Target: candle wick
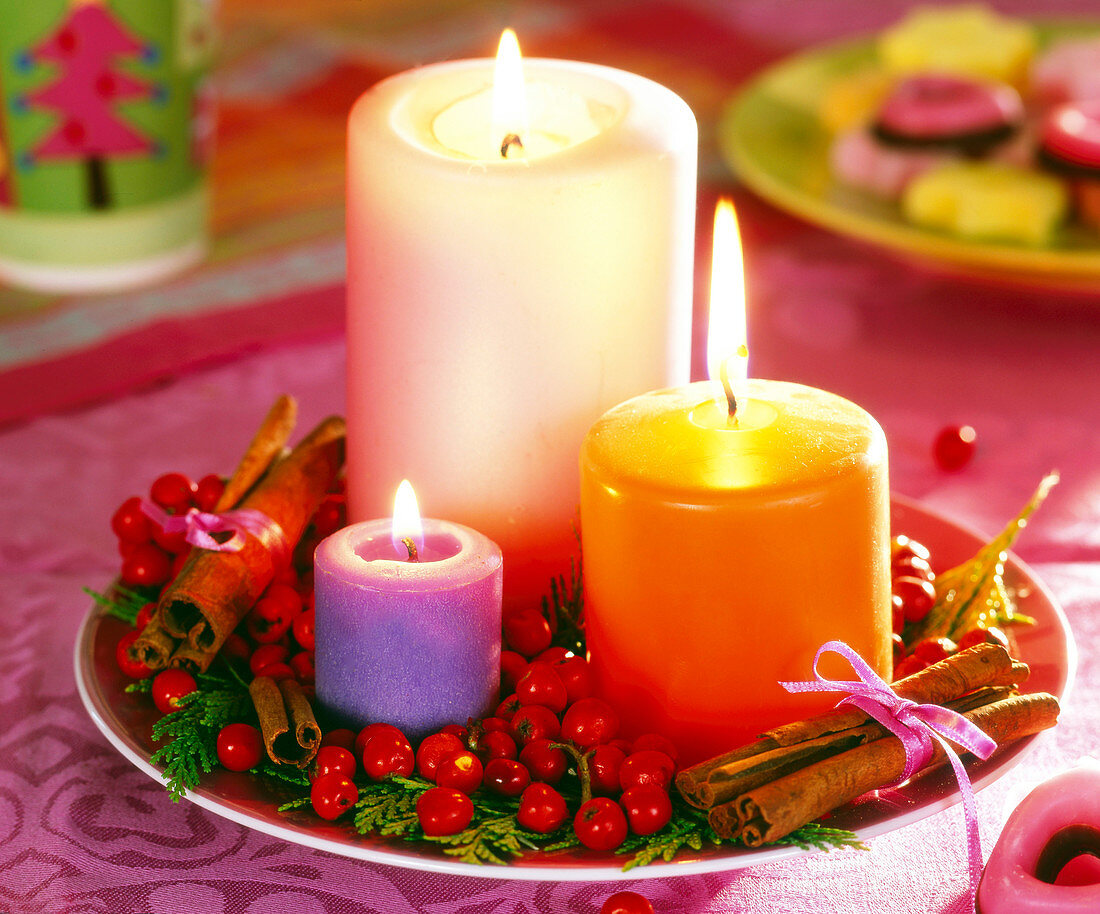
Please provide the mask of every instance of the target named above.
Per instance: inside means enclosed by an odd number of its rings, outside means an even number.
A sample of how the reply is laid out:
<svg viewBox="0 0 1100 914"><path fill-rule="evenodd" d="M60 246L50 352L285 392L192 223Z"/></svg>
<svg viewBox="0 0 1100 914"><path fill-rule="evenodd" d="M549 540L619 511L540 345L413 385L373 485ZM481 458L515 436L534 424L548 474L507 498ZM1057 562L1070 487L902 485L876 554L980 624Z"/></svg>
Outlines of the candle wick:
<svg viewBox="0 0 1100 914"><path fill-rule="evenodd" d="M418 563L420 561L416 544L411 537L403 537L401 541L408 551L408 558L410 562Z"/></svg>
<svg viewBox="0 0 1100 914"><path fill-rule="evenodd" d="M727 400L728 408L728 424L737 424L737 418L736 414L738 407L737 401L729 375L728 366L728 359L723 359L721 363L719 373L722 386Z"/></svg>
<svg viewBox="0 0 1100 914"><path fill-rule="evenodd" d="M514 146L521 151L524 148L523 143L518 134L512 133L508 133L504 138L501 145L500 150L502 158L507 158L510 149Z"/></svg>

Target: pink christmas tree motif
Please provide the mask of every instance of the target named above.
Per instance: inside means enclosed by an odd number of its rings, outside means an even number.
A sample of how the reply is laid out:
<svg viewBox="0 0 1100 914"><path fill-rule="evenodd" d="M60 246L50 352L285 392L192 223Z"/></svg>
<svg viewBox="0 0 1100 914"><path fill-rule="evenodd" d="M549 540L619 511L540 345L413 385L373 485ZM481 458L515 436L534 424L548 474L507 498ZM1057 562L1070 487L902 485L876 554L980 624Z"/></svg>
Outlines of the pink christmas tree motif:
<svg viewBox="0 0 1100 914"><path fill-rule="evenodd" d="M88 172L88 203L94 208L106 208L111 204L104 165L107 159L151 154L157 146L126 122L115 110L116 104L154 98L160 90L156 86L117 69L114 62L121 57L149 57L151 47L124 29L98 0L77 0L58 29L28 53L26 64L42 62L54 65L60 73L56 79L22 96L24 106L56 111L60 116L56 125L23 158L27 164L52 161L82 160Z"/></svg>

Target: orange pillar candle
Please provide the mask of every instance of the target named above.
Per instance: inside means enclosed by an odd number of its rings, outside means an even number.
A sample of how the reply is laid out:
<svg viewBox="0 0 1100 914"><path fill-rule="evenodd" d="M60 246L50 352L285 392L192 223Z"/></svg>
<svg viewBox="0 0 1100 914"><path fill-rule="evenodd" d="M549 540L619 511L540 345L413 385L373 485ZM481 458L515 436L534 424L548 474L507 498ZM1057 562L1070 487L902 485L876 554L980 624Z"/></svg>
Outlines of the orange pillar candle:
<svg viewBox="0 0 1100 914"><path fill-rule="evenodd" d="M688 764L725 751L770 727L826 710L837 698L819 693L787 693L777 682L809 678L816 649L827 640L844 640L887 679L891 673L889 547L889 498L886 439L877 422L860 407L834 394L793 383L753 379L741 382L735 419L708 381L644 394L609 410L588 432L581 451L581 521L588 649L599 692L617 708L628 734L655 730L673 739ZM822 664L824 674L851 679L849 670Z"/></svg>

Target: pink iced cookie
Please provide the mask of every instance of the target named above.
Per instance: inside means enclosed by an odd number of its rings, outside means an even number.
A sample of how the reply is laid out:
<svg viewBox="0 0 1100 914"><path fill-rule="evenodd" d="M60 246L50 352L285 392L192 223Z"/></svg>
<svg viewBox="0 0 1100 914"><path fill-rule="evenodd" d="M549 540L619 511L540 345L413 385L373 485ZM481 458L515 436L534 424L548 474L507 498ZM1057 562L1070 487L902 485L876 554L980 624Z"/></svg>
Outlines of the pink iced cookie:
<svg viewBox="0 0 1100 914"><path fill-rule="evenodd" d="M1010 816L986 866L977 895L977 914L1096 914L1100 909L1100 883L1069 885L1055 884L1055 880L1067 863L1082 855L1100 856L1100 765L1079 767L1052 778L1033 790Z"/></svg>
<svg viewBox="0 0 1100 914"><path fill-rule="evenodd" d="M1065 39L1053 45L1033 63L1030 78L1030 94L1040 106L1045 107L1067 102L1072 102L1100 98L1100 37Z"/></svg>
<svg viewBox="0 0 1100 914"><path fill-rule="evenodd" d="M1060 105L1050 111L1044 119L1040 131L1040 144L1048 165L1062 166L1066 169L1088 171L1100 169L1100 98L1091 100Z"/></svg>
<svg viewBox="0 0 1100 914"><path fill-rule="evenodd" d="M1017 91L1007 84L989 83L948 75L924 74L907 78L898 83L880 108L875 126L876 133L884 140L908 144L954 145L978 140L991 144L1009 137L1022 121L1024 113L1023 103Z"/></svg>

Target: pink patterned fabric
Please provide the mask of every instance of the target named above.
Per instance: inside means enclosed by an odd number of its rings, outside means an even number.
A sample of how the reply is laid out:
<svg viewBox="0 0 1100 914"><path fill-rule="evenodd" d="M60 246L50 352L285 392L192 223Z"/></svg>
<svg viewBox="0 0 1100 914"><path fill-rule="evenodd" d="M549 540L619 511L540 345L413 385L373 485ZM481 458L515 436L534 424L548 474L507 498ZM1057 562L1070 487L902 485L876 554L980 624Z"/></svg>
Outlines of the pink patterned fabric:
<svg viewBox="0 0 1100 914"><path fill-rule="evenodd" d="M593 914L618 887L642 891L660 914L902 914L959 912L968 907L967 866L958 808L871 841L870 850L817 854L734 873L617 883L534 883L436 875L355 861L285 843L179 802L116 753L90 722L75 692L71 655L77 628L91 605L81 586L103 587L117 571L118 558L107 521L115 507L169 469L200 476L233 468L248 431L280 392L298 396L303 429L343 407L343 343L337 335L295 337L295 327L282 326L280 344L78 412L41 415L0 432L0 594L0 912L106 914L374 914ZM1061 602L1081 652L1077 678L1058 724L1020 766L976 796L980 831L988 855L1010 810L1028 787L1100 750L1100 399L1095 397L1100 329L1100 293L1055 292L984 283L912 265L790 219L740 191L714 167L700 205L701 242L705 242L714 191L734 191L746 244L754 374L826 387L862 404L881 421L889 438L894 490L990 535L1015 513L1047 470L1060 469L1062 480L1021 538L1017 550ZM741 36L756 64L797 47L882 25L903 9L900 0L871 5L803 0L797 8L767 0L714 3L690 0L680 27L659 36L677 47L697 42L703 61L732 53L712 46L699 24L719 22ZM974 462L954 474L938 470L929 451L940 427L961 422L976 427L980 446ZM625 5L624 37L667 23L672 5ZM214 339L219 328L193 319L179 345L192 347L191 328ZM84 365L107 385L113 365L94 360ZM1064 3L1058 9L1096 12L1093 3ZM62 377L75 389L86 379L76 370Z"/></svg>

